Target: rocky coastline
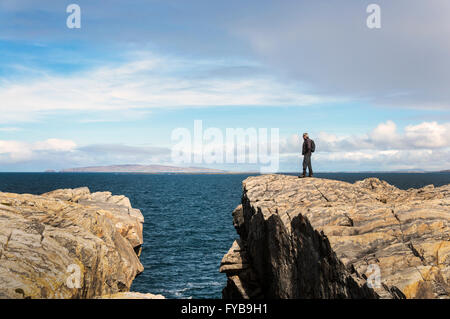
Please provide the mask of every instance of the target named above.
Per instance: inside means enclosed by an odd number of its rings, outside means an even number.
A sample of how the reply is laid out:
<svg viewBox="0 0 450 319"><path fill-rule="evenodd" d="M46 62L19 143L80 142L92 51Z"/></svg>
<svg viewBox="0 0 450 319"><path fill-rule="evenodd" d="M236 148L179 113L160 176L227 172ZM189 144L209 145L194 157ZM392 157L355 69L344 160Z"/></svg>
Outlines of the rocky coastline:
<svg viewBox="0 0 450 319"><path fill-rule="evenodd" d="M43 298L162 298L162 296L129 292L132 280L144 270L139 258L143 241L143 217L140 210L133 208L128 198L121 195L113 195L109 192L92 192L86 187L74 189L61 189L40 195L0 193L0 298L24 298L28 299Z"/></svg>
<svg viewBox="0 0 450 319"><path fill-rule="evenodd" d="M418 189L401 190L383 181L373 178L352 183L316 178L300 179L294 176L276 175L263 175L246 178L243 182L242 202L232 213L234 225L239 236L222 260L220 271L228 276L222 297L227 299L330 298L371 299L386 298L450 298L450 185L435 187L431 185ZM165 297L158 295L130 292L131 283L144 269L139 259L143 243L143 217L140 211L134 208L127 197L106 192L92 192L86 187L72 189L61 189L40 195L4 193L0 191L0 298L25 299L45 298L160 299Z"/></svg>
<svg viewBox="0 0 450 319"><path fill-rule="evenodd" d="M450 298L450 185L435 187L431 185L418 189L401 190L379 179L371 178L351 184L340 181L316 178L300 179L294 176L276 175L264 175L248 178L243 181L242 203L233 212L233 222L239 236L222 260L220 271L227 275L227 286L222 290L225 299L287 298Z"/></svg>

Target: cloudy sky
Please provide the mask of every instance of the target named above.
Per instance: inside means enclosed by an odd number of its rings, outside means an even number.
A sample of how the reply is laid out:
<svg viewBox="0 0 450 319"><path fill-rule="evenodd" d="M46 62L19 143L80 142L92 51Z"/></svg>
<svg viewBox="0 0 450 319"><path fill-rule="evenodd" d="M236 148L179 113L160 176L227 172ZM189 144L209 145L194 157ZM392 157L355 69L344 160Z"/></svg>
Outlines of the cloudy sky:
<svg viewBox="0 0 450 319"><path fill-rule="evenodd" d="M1 0L0 8L0 171L38 171L82 166L116 164L173 164L171 154L175 142L171 134L178 128L194 129L194 120L202 120L204 128L217 128L225 133L227 128L279 128L280 171L298 170L301 143L297 135L308 131L318 147L312 162L316 171L347 171L417 169L431 170L450 169L450 2L446 0L311 1L165 0L158 1L140 0L119 1L81 0L61 1ZM381 7L381 29L368 29L366 7L373 2ZM81 7L81 29L68 29L66 8L73 2ZM203 164L197 166L244 170L248 165Z"/></svg>

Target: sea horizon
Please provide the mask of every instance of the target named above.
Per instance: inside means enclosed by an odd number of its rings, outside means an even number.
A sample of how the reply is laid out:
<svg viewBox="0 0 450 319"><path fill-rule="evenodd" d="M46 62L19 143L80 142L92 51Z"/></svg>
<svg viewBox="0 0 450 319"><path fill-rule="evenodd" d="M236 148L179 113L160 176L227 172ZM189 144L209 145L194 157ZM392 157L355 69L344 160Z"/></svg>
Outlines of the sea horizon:
<svg viewBox="0 0 450 319"><path fill-rule="evenodd" d="M57 174L123 174L171 174L194 175L202 175L206 174L209 175L244 174L262 174L260 175L269 174L297 174L302 171L300 169L297 171L282 171L270 173L263 173L256 171L235 171L213 172L115 172L111 171L99 172L83 172L85 171L75 172L51 171L0 171L0 174L9 173L34 173ZM413 170L409 171L395 170L382 170L378 171L374 170L369 170L367 171L364 170L360 171L318 171L313 173L316 174L349 173L375 173L373 174L382 173L395 173L412 174L435 173L450 173L450 170L441 170L419 171Z"/></svg>

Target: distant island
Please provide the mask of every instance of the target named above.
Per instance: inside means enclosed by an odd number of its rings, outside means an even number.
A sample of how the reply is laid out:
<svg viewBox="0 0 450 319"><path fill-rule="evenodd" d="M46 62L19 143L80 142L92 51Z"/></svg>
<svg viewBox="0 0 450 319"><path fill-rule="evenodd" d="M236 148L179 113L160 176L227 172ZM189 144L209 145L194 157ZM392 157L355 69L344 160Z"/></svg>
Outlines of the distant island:
<svg viewBox="0 0 450 319"><path fill-rule="evenodd" d="M126 165L93 166L88 167L70 168L61 170L58 172L65 173L75 173L88 172L121 173L229 173L224 170L206 168L198 167L182 167L159 165L140 165L128 164ZM45 172L56 172L53 170L48 170Z"/></svg>

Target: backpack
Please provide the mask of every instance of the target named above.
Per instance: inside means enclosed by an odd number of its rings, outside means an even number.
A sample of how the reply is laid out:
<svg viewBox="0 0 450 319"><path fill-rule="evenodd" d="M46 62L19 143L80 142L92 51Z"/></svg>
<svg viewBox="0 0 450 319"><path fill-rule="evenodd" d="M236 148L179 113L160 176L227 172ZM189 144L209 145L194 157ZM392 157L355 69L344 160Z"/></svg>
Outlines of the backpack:
<svg viewBox="0 0 450 319"><path fill-rule="evenodd" d="M311 152L315 152L315 144L313 140L311 140Z"/></svg>

